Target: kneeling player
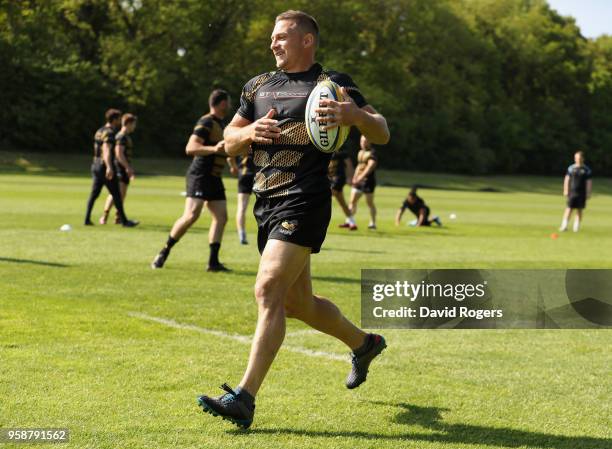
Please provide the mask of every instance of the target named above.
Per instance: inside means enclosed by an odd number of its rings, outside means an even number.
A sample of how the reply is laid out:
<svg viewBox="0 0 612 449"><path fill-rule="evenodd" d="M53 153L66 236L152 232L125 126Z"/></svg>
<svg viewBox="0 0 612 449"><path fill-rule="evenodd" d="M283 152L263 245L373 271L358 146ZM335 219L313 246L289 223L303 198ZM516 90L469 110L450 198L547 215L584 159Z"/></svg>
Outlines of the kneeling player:
<svg viewBox="0 0 612 449"><path fill-rule="evenodd" d="M436 223L439 227L443 224L438 216L434 216L432 220L429 219L430 210L422 198L417 195L417 187L413 187L410 191L407 197L400 208L397 212L396 217L395 224L400 225L402 216L405 210L408 209L418 218L413 223L414 226L431 226L432 223Z"/></svg>
<svg viewBox="0 0 612 449"><path fill-rule="evenodd" d="M175 223L171 230L166 244L151 264L152 269L162 268L169 255L172 248L198 219L205 203L212 216L209 234L209 242L210 252L207 272L229 271L219 260L218 256L224 229L227 219L227 211L225 191L221 176L228 157L224 150L223 131L222 119L226 116L230 107L230 101L228 93L220 89L212 92L209 98L210 112L198 120L186 148L186 153L195 157L187 172L187 194L184 213Z"/></svg>

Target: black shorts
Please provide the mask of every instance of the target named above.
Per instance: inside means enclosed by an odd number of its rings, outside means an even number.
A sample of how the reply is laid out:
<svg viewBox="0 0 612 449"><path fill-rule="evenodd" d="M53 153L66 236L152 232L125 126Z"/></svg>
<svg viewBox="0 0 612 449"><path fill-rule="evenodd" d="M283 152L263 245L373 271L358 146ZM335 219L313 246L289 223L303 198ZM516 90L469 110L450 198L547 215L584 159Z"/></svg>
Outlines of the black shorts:
<svg viewBox="0 0 612 449"><path fill-rule="evenodd" d="M254 175L250 174L252 175L242 175L238 177L238 193L240 193L251 194L253 189L254 179Z"/></svg>
<svg viewBox="0 0 612 449"><path fill-rule="evenodd" d="M586 196L584 195L570 195L568 198L567 202L567 206L568 208L577 209L584 209L586 206Z"/></svg>
<svg viewBox="0 0 612 449"><path fill-rule="evenodd" d="M201 199L205 201L213 201L226 200L226 199L224 186L221 177L196 175L188 173L186 179L186 196L192 198Z"/></svg>
<svg viewBox="0 0 612 449"><path fill-rule="evenodd" d="M354 188L359 191L367 194L374 193L376 186L376 180L372 178L368 178L365 182L363 182L356 186Z"/></svg>
<svg viewBox="0 0 612 449"><path fill-rule="evenodd" d="M346 177L334 177L330 179L330 183L331 189L335 191L340 192L342 191L344 186L346 183Z"/></svg>
<svg viewBox="0 0 612 449"><path fill-rule="evenodd" d="M130 178L127 173L127 171L121 164L117 163L115 165L115 169L119 182L126 184L126 185L130 183Z"/></svg>
<svg viewBox="0 0 612 449"><path fill-rule="evenodd" d="M331 217L331 192L328 190L321 193L308 195L302 194L276 198L264 198L258 197L254 206L254 213L258 226L258 248L261 255L268 240L273 239L287 241L305 247L311 248L311 253L318 253L324 240Z"/></svg>

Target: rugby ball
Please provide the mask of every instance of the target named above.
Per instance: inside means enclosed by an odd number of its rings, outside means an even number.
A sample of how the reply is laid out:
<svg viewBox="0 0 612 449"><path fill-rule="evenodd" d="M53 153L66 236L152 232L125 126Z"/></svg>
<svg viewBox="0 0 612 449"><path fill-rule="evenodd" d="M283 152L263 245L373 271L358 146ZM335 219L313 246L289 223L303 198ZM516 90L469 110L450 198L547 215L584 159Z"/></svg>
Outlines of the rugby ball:
<svg viewBox="0 0 612 449"><path fill-rule="evenodd" d="M311 92L307 102L305 113L305 123L309 138L313 145L319 150L325 153L331 153L337 150L343 145L347 138L350 130L349 126L336 127L331 129L325 130L321 128L326 125L326 121L317 122L316 118L319 116L316 110L319 106L319 102L325 99L329 99L337 101L345 101L344 97L341 92L339 85L328 79L317 84Z"/></svg>

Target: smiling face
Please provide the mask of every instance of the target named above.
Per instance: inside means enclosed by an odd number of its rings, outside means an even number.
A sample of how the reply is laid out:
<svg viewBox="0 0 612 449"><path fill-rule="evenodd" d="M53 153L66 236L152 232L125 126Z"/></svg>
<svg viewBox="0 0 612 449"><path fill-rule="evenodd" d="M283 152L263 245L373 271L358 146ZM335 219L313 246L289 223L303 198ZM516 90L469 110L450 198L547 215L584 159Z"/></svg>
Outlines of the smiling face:
<svg viewBox="0 0 612 449"><path fill-rule="evenodd" d="M277 68L289 72L307 70L314 61L314 51L315 45L314 36L310 33L303 34L295 20L279 20L275 25L274 29L271 36L271 43L270 47L276 60Z"/></svg>

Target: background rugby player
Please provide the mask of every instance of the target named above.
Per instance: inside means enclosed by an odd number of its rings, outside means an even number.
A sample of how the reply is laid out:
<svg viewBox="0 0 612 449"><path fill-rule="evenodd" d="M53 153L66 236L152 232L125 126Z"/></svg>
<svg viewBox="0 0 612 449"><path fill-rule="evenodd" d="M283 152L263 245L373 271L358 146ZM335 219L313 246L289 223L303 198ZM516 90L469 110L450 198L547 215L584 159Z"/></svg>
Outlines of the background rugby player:
<svg viewBox="0 0 612 449"><path fill-rule="evenodd" d="M115 156L115 170L117 174L123 205L125 201L130 180L134 179L135 173L131 165L131 161L133 154L133 144L131 134L135 131L137 122L137 116L127 113L122 116L121 121L122 127L115 137L115 146L114 150ZM109 195L106 200L103 214L100 219L100 224L106 224L110 211L114 204L112 195ZM120 223L119 213L116 213L115 220L115 224Z"/></svg>
<svg viewBox="0 0 612 449"><path fill-rule="evenodd" d="M406 198L397 212L396 217L395 224L400 226L402 215L406 209L410 210L417 218L414 222L414 226L431 226L432 223L436 223L439 227L443 224L438 216L434 216L432 220L429 220L430 210L421 197L417 195L417 187L413 187L408 194Z"/></svg>
<svg viewBox="0 0 612 449"><path fill-rule="evenodd" d="M222 271L229 271L219 260L218 256L224 229L227 219L227 211L225 191L221 176L228 158L224 148L222 120L230 110L230 98L226 91L219 89L212 91L209 97L210 112L199 119L195 126L186 147L186 154L194 157L186 175L186 196L184 213L174 224L165 245L151 264L152 269L162 268L169 255L172 248L198 219L205 203L212 216L209 234L209 245L210 251L207 271L215 272Z"/></svg>
<svg viewBox="0 0 612 449"><path fill-rule="evenodd" d="M572 211L576 209L576 214L573 225L573 231L578 232L581 224L584 208L586 208L586 200L591 197L592 187L592 172L590 168L584 164L584 151L577 151L574 156L575 163L569 166L564 180L563 191L564 195L567 199L567 206L564 213L560 230L563 232L567 230Z"/></svg>
<svg viewBox="0 0 612 449"><path fill-rule="evenodd" d="M250 196L253 190L254 180L256 167L253 161L253 157L251 152L243 155L240 158L238 169L238 195L236 218L236 224L240 243L244 245L248 244L246 232L245 221L246 210L248 206Z"/></svg>
<svg viewBox="0 0 612 449"><path fill-rule="evenodd" d="M243 88L240 107L224 134L227 152L231 155L244 154L251 145L257 170L254 189L257 198L254 211L258 226L258 246L261 256L254 292L258 307L258 320L247 367L239 386L235 390L224 384L225 394L216 398L201 395L199 402L204 411L221 416L242 427L250 427L254 413L254 399L284 339L287 317L297 318L314 328L344 342L353 351L352 368L346 381L347 388L355 388L365 381L370 363L386 346L383 336L365 333L349 321L330 300L312 294L310 254L319 252L331 217L331 196L327 174L330 155L319 151L310 143L304 122L305 107L309 94L319 81L330 79L340 85L347 101L339 102L324 99L317 110L319 122L327 122L326 128L354 125L373 142L384 144L390 137L385 118L368 105L351 78L344 74L324 70L314 59L318 40L318 25L312 17L299 11L288 11L277 16L270 46L279 70L254 77Z"/></svg>
<svg viewBox="0 0 612 449"><path fill-rule="evenodd" d="M358 200L365 194L366 202L370 212L370 218L369 229L376 229L376 207L374 201L374 193L376 186L375 172L377 165L377 157L375 149L372 147L366 136L362 135L360 141L360 150L358 154L357 165L352 181L352 186L349 210L352 217L356 216ZM356 229L356 224L353 228Z"/></svg>
<svg viewBox="0 0 612 449"><path fill-rule="evenodd" d="M342 210L346 218L344 223L338 226L344 228L356 229L355 222L344 197L343 188L346 183L347 179L352 179L354 173L354 169L352 161L349 155L344 151L340 150L333 153L329 164L328 171L332 196L336 199Z"/></svg>
<svg viewBox="0 0 612 449"><path fill-rule="evenodd" d="M94 136L94 156L91 168L92 178L92 189L88 200L84 225L93 225L91 218L91 214L96 200L101 193L102 187L106 186L116 205L117 211L121 224L125 227L133 227L137 225L137 221L128 220L124 211L117 174L114 169L114 163L115 155L114 151L115 141L115 135L121 123L121 111L114 109L109 109L105 114L106 121L105 125L97 130Z"/></svg>

